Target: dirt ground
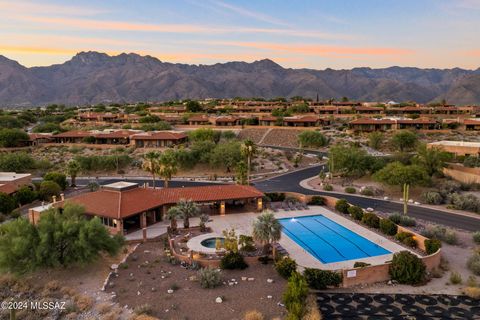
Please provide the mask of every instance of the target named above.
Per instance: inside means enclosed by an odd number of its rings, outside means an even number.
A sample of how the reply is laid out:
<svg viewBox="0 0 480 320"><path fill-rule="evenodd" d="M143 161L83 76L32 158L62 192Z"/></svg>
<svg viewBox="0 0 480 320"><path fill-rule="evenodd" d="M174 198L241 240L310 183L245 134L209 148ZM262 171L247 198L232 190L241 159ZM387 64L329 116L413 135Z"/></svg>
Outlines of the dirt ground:
<svg viewBox="0 0 480 320"><path fill-rule="evenodd" d="M253 265L244 270L223 270L224 284L214 289L203 289L198 282L189 277L196 277L198 271L188 270L177 264L173 265L165 259L164 251L162 242L151 242L140 245L127 261L128 268L119 268L117 277L112 277L108 285L107 293L116 294L116 300L122 307L127 305L133 309L148 303L152 315L164 319L182 319L211 320L213 316L216 320L229 319L227 320L243 319L243 315L250 310L257 310L263 313L266 319L285 316L285 308L278 305L287 282L280 277L271 264L267 265ZM227 282L233 279L239 284L230 286ZM222 297L223 303L215 303L216 297ZM254 278L253 281L243 280L241 277ZM273 283L269 283L266 279L273 279ZM168 293L168 289L174 289L173 293Z"/></svg>

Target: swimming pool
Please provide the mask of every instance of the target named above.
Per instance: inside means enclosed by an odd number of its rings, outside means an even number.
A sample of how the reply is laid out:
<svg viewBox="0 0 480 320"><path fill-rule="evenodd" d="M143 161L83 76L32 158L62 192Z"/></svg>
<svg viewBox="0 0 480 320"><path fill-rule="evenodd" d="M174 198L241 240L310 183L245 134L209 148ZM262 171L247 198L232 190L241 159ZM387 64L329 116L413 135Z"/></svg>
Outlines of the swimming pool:
<svg viewBox="0 0 480 320"><path fill-rule="evenodd" d="M283 227L283 232L304 249L323 263L329 263L366 258L371 257L388 254L391 252L361 236L345 227L321 215L299 217L278 219Z"/></svg>

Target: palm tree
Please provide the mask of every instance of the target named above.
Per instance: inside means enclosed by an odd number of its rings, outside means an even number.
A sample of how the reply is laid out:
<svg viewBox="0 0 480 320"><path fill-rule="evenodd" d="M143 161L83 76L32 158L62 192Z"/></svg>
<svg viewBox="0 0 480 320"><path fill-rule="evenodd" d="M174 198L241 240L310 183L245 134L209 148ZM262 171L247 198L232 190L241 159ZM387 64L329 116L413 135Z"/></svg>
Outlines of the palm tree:
<svg viewBox="0 0 480 320"><path fill-rule="evenodd" d="M256 155L257 148L255 144L252 140L248 139L243 142L241 149L243 154L247 159L247 185L250 185L250 180L251 162L252 158Z"/></svg>
<svg viewBox="0 0 480 320"><path fill-rule="evenodd" d="M144 160L142 165L142 169L149 172L152 175L153 187L155 190L155 176L159 169L158 170L159 166L160 153L156 151L149 151L151 152L147 152L144 156Z"/></svg>
<svg viewBox="0 0 480 320"><path fill-rule="evenodd" d="M190 200L181 199L177 204L176 207L179 211L181 216L183 219L184 228L187 229L189 228L189 218L196 216L200 213L200 210L197 204L190 199Z"/></svg>
<svg viewBox="0 0 480 320"><path fill-rule="evenodd" d="M261 215L257 217L253 223L253 231L252 235L255 240L260 242L264 244L264 251L268 256L269 247L276 242L280 240L281 236L282 226L275 217L273 213L269 211L264 211ZM275 258L276 254L274 245L273 248L273 257Z"/></svg>
<svg viewBox="0 0 480 320"><path fill-rule="evenodd" d="M80 169L80 164L75 160L70 160L67 165L67 174L70 175L71 179L71 186L74 187L76 186L76 178L81 168Z"/></svg>
<svg viewBox="0 0 480 320"><path fill-rule="evenodd" d="M177 227L177 221L176 219L181 216L181 213L177 206L176 208L176 206L169 208L169 210L167 212L167 219L171 220L170 221L170 228L172 233L176 233Z"/></svg>
<svg viewBox="0 0 480 320"><path fill-rule="evenodd" d="M160 177L164 178L164 187L168 189L168 184L174 174L176 174L178 170L178 164L174 151L170 149L167 149L160 157L159 162L158 173Z"/></svg>

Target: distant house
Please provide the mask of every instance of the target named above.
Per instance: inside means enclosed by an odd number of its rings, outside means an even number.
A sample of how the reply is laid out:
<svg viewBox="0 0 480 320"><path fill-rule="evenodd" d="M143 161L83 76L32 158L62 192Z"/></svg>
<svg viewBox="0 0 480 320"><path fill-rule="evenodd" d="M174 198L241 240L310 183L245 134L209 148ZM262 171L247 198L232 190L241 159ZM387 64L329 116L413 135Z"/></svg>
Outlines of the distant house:
<svg viewBox="0 0 480 320"><path fill-rule="evenodd" d="M188 118L188 124L191 125L208 125L210 124L210 120L208 116L204 115L194 115Z"/></svg>
<svg viewBox="0 0 480 320"><path fill-rule="evenodd" d="M29 133L29 144L32 146L37 146L41 145L45 143L48 143L53 141L53 135L50 133Z"/></svg>
<svg viewBox="0 0 480 320"><path fill-rule="evenodd" d="M218 117L211 118L211 122L216 126L237 126L241 124L241 119L237 117L233 116L216 116Z"/></svg>
<svg viewBox="0 0 480 320"><path fill-rule="evenodd" d="M456 156L476 156L476 157L480 156L480 142L454 141L448 141L442 140L444 141L438 141L426 144L428 148L437 147L435 148L440 148L446 152L450 153Z"/></svg>
<svg viewBox="0 0 480 320"><path fill-rule="evenodd" d="M8 194L13 194L21 187L26 185L28 186L32 186L31 174L18 173L14 172L0 172L0 192Z"/></svg>
<svg viewBox="0 0 480 320"><path fill-rule="evenodd" d="M168 147L186 142L188 136L182 132L166 131L153 131L151 132L144 132L135 134L130 136L131 145L141 148L149 148Z"/></svg>
<svg viewBox="0 0 480 320"><path fill-rule="evenodd" d="M470 131L479 131L480 129L480 118L479 120L471 119L465 119L463 122L463 124L465 128L465 130Z"/></svg>
<svg viewBox="0 0 480 320"><path fill-rule="evenodd" d="M318 125L319 121L319 120L318 116L312 116L307 115L303 116L299 116L285 117L283 119L284 126L303 127L313 127Z"/></svg>
<svg viewBox="0 0 480 320"><path fill-rule="evenodd" d="M349 128L354 131L364 132L381 131L388 131L394 129L396 124L395 120L389 119L362 118L360 119L353 120L349 122Z"/></svg>
<svg viewBox="0 0 480 320"><path fill-rule="evenodd" d="M273 116L261 116L259 119L259 125L262 126L275 126L278 118Z"/></svg>

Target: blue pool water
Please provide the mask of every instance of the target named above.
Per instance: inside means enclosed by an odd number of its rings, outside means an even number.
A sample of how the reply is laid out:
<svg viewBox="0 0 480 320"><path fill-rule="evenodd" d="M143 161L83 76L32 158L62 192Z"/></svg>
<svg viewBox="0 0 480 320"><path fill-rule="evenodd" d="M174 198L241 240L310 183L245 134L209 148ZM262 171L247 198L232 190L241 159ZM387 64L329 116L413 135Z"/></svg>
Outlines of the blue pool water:
<svg viewBox="0 0 480 320"><path fill-rule="evenodd" d="M354 260L388 254L391 252L361 236L341 225L321 215L300 217L279 219L283 227L283 232L304 249L323 263L330 263L349 260Z"/></svg>

